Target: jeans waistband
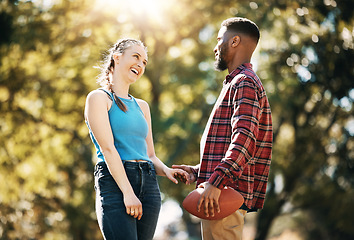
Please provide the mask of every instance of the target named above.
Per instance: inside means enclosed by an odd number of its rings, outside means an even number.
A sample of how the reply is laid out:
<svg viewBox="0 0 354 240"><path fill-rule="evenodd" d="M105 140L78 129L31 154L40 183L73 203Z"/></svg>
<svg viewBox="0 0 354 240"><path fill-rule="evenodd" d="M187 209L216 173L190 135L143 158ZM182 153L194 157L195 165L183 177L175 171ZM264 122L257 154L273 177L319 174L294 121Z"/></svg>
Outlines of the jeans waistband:
<svg viewBox="0 0 354 240"><path fill-rule="evenodd" d="M127 161L123 161L123 164L125 168L134 168L139 169L152 170L156 171L155 170L153 163L150 161L143 161L135 162ZM100 161L96 163L95 168L95 172L100 168L104 169L108 169L107 165L105 161Z"/></svg>

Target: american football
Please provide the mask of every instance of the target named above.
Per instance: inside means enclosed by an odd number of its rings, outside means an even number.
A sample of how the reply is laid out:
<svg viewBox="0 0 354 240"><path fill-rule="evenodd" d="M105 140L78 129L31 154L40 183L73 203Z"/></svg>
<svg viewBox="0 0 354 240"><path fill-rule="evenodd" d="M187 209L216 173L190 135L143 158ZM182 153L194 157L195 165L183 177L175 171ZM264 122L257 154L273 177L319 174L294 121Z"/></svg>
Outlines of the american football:
<svg viewBox="0 0 354 240"><path fill-rule="evenodd" d="M205 188L198 188L189 193L182 203L182 205L186 211L193 215L203 219L212 220L218 220L224 218L228 216L237 210L243 205L244 199L242 195L234 189L226 187L227 188L222 189L219 199L220 212L215 211L214 216L209 215L209 217L207 217L202 209L198 213L197 208L198 201L201 195Z"/></svg>

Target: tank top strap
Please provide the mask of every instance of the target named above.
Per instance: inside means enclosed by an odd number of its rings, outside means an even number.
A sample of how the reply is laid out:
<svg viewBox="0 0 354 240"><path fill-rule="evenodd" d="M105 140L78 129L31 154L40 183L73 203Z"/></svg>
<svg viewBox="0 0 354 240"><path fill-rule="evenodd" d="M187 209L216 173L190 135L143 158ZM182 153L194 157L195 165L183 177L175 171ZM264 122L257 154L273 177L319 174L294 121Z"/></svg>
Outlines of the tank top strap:
<svg viewBox="0 0 354 240"><path fill-rule="evenodd" d="M114 96L113 98L113 93L109 92L106 90L102 88L97 89L100 90L106 93L113 102Z"/></svg>
<svg viewBox="0 0 354 240"><path fill-rule="evenodd" d="M142 116L145 116L140 106L137 102L135 98L131 95L129 93L129 95L133 100L136 105L141 113L144 115Z"/></svg>

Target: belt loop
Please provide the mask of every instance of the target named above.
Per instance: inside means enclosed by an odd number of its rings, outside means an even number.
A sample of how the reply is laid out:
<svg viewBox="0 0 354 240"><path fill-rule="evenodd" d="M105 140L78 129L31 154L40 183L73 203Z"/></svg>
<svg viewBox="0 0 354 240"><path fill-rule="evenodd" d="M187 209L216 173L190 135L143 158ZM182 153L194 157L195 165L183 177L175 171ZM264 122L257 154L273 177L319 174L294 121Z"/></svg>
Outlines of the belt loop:
<svg viewBox="0 0 354 240"><path fill-rule="evenodd" d="M149 168L149 174L153 174L152 173L154 169L154 166L152 162L148 162Z"/></svg>
<svg viewBox="0 0 354 240"><path fill-rule="evenodd" d="M95 165L94 170L97 171L98 171L98 170L100 167L100 162L97 162Z"/></svg>

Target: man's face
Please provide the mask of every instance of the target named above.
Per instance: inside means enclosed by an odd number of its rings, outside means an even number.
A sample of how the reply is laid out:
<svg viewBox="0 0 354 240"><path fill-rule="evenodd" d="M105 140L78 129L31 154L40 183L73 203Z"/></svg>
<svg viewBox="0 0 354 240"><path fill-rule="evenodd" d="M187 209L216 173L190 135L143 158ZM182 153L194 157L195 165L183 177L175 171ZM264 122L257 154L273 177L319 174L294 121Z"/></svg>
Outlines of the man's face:
<svg viewBox="0 0 354 240"><path fill-rule="evenodd" d="M227 69L228 68L227 64L228 46L228 40L227 36L226 27L223 26L219 31L217 39L217 43L214 49L215 57L215 61L214 65L215 69L219 71L223 71Z"/></svg>

